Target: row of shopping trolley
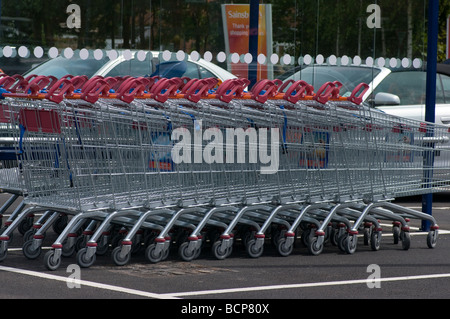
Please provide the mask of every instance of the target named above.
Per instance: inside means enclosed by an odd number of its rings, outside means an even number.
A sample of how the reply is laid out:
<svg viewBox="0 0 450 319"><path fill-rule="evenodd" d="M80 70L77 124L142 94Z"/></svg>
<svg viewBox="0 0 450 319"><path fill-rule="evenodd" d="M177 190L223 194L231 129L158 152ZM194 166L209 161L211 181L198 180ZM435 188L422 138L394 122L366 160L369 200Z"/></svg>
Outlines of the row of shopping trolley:
<svg viewBox="0 0 450 319"><path fill-rule="evenodd" d="M328 241L350 255L356 251L359 236L374 250L380 249L383 221L392 222L393 242L401 242L403 250L410 247L410 219L426 220L431 224L426 243L431 248L437 244L438 226L433 216L392 203L395 198L449 190L449 152L445 145L449 139L448 127L391 116L365 106L361 99L370 87L362 83L346 94L340 95L341 82L327 82L317 90L304 81L261 80L249 91L247 79L234 79L219 83L217 79L102 77L67 76L60 79L39 76L32 78L5 77L0 80L3 97L0 110L1 138L13 148L14 159L6 162L0 170L0 187L11 196L0 210L1 215L16 201L22 200L3 225L0 236L0 260L6 260L9 244L16 229L23 235L23 253L29 260L40 257L46 232L51 228L59 234L44 258L47 269L55 270L60 266L62 257L76 256L77 263L84 268L93 265L97 257L110 251L115 265L126 265L133 253L142 252L151 263L166 260L175 245L181 259L188 261L198 258L205 247L209 246L213 256L219 259L228 258L236 244L242 244L250 257L260 257L270 241L281 256L290 256L299 237L312 255L319 255Z"/></svg>

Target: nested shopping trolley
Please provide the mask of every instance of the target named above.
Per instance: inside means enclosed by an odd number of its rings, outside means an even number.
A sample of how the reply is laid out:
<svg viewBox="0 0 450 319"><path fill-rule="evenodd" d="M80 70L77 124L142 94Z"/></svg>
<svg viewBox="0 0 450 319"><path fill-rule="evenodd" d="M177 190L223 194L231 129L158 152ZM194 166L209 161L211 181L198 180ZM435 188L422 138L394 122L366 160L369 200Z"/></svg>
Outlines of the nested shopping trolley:
<svg viewBox="0 0 450 319"><path fill-rule="evenodd" d="M17 124L17 114L11 111L7 103L0 103L0 113L2 153L2 165L0 183L3 192L11 195L0 210L2 214L17 201L27 195L27 193L19 162L17 160L17 149L14 144L19 139L15 138L20 132L20 128ZM57 79L53 77L33 76L25 78L19 75L2 77L0 85L3 93L8 93L13 92L19 95L36 95L37 92L47 86L50 87ZM16 225L20 233L28 236L39 229L43 223L54 212L46 211L33 226L34 214L30 213ZM9 216L0 232L2 232L9 227L26 206L25 202L21 201ZM58 231L65 226L65 216L58 215L54 224L55 231ZM24 92L30 92L30 94L24 94ZM11 239L12 233L8 238Z"/></svg>
<svg viewBox="0 0 450 319"><path fill-rule="evenodd" d="M58 269L62 256L71 256L77 250L77 262L84 267L92 266L96 256L113 246L112 257L117 265L127 264L132 252L145 249L145 254L152 263L166 259L174 242L183 260L196 259L206 242L211 242L213 254L220 259L228 257L237 238L242 242L250 256L257 257L262 254L266 237L270 237L280 254L286 256L291 253L298 232L312 254L320 254L327 239L349 253L356 251L357 235L363 228L365 241L375 250L379 249L381 237L380 218L394 222L397 236L405 249L409 248L408 218L429 219L432 225L427 242L431 248L436 244L438 227L434 217L393 204L391 200L398 197L439 191L448 187L447 151L443 146L448 140L448 127L394 117L359 105L367 85L359 85L347 99L339 96L340 83L327 83L314 94L314 88L300 80L284 88L276 81L262 81L250 92L245 91L249 81L242 79L226 81L218 86L215 80L129 78L121 81L116 93L109 90L119 80L97 78L77 93L73 81L61 79L51 92L40 98L12 96L5 99L18 130L15 134L17 151L20 156L21 172L28 195L25 200L29 206L2 235L2 255L6 254L8 237L23 217L37 209L70 215L71 219L45 256L45 263L49 269ZM43 232L37 232L23 248L31 258L39 254ZM432 165L433 157L442 159L440 165ZM87 223L83 236L79 236L80 229Z"/></svg>

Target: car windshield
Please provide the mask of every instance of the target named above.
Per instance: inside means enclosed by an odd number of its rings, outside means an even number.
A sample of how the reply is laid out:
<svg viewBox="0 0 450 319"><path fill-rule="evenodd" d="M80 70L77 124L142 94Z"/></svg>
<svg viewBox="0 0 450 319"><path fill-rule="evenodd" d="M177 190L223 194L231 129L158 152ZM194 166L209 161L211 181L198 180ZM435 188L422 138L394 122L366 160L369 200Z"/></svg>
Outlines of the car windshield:
<svg viewBox="0 0 450 319"><path fill-rule="evenodd" d="M325 83L331 81L338 81L343 84L339 94L342 96L349 96L355 87L356 87L361 83L371 83L373 78L377 76L382 71L377 68L350 66L324 66L316 65L314 66L308 66L282 80L284 81L293 80L303 80L312 85L316 91Z"/></svg>
<svg viewBox="0 0 450 319"><path fill-rule="evenodd" d="M33 74L47 76L55 76L56 78L60 78L64 76L69 74L74 76L85 75L91 78L109 59L108 57L99 60L95 59L83 59L74 57L70 59L65 58L60 56L42 63L36 67L24 74L26 76Z"/></svg>

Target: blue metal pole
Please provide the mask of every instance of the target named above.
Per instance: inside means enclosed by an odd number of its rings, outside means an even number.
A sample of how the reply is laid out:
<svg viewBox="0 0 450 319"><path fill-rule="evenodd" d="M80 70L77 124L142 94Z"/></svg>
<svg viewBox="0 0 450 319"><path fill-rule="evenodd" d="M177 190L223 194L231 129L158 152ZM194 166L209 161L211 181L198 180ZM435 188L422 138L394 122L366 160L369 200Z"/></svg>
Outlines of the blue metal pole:
<svg viewBox="0 0 450 319"><path fill-rule="evenodd" d="M437 56L438 29L439 0L429 0L428 13L428 34L427 57L426 97L425 114L425 121L435 123L436 80ZM424 160L424 168L425 166L424 177L425 183L431 182L433 177L432 170L434 159L434 151L429 153ZM422 212L432 215L432 208L433 196L431 192L422 196ZM424 220L422 223L422 231L428 231L430 227L430 222ZM434 132L430 131L426 133L431 136L432 136ZM426 169L428 167L431 169Z"/></svg>
<svg viewBox="0 0 450 319"><path fill-rule="evenodd" d="M249 52L252 56L252 61L249 65L248 78L250 81L249 89L253 87L257 80L257 65L258 45L259 9L259 0L250 0L249 35Z"/></svg>

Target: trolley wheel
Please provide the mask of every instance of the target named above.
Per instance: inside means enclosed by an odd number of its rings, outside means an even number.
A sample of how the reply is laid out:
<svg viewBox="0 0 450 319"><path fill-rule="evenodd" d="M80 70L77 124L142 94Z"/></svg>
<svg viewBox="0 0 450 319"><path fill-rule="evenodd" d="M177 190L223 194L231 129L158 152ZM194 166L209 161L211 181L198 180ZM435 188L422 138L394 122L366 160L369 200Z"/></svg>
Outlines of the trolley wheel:
<svg viewBox="0 0 450 319"><path fill-rule="evenodd" d="M224 253L221 250L222 243L223 244L221 240L219 240L213 243L212 250L213 254L217 260L222 260L226 258L230 255L232 251L232 247L227 248Z"/></svg>
<svg viewBox="0 0 450 319"><path fill-rule="evenodd" d="M96 257L95 253L92 257L88 258L86 255L87 251L87 248L83 248L79 250L76 256L77 263L80 267L84 268L88 268L92 266L95 263Z"/></svg>
<svg viewBox="0 0 450 319"><path fill-rule="evenodd" d="M251 239L252 241L252 237L253 239L256 232L254 231L246 231L242 237L242 242L245 248L247 249L248 244Z"/></svg>
<svg viewBox="0 0 450 319"><path fill-rule="evenodd" d="M308 247L309 246L309 242L311 230L311 228L306 228L308 229L303 230L300 237L302 242L304 246Z"/></svg>
<svg viewBox="0 0 450 319"><path fill-rule="evenodd" d="M280 255L284 257L286 257L290 255L292 253L293 249L293 245L286 246L288 245L284 244L286 243L286 238L280 238L277 243L277 250Z"/></svg>
<svg viewBox="0 0 450 319"><path fill-rule="evenodd" d="M40 246L33 250L33 239L27 241L23 243L22 251L23 253L26 258L32 260L36 259L40 256L41 252L41 248Z"/></svg>
<svg viewBox="0 0 450 319"><path fill-rule="evenodd" d="M400 234L400 237L402 241L402 246L403 250L408 250L410 247L411 239L410 234L411 233L402 231Z"/></svg>
<svg viewBox="0 0 450 319"><path fill-rule="evenodd" d="M436 245L438 237L438 230L436 229L428 232L427 239L427 244L429 248L434 248Z"/></svg>
<svg viewBox="0 0 450 319"><path fill-rule="evenodd" d="M70 246L68 245L67 244L67 239L63 241L62 254L63 257L71 257L75 252L75 245Z"/></svg>
<svg viewBox="0 0 450 319"><path fill-rule="evenodd" d="M33 239L33 237L35 234L37 230L34 228L32 228L30 229L24 233L23 237L23 241L24 243L28 241Z"/></svg>
<svg viewBox="0 0 450 319"><path fill-rule="evenodd" d="M145 255L149 261L153 263L157 263L163 260L163 251L159 252L159 254L158 254L155 252L156 244L151 244L146 248Z"/></svg>
<svg viewBox="0 0 450 319"><path fill-rule="evenodd" d="M106 254L109 248L109 244L105 244L103 245L99 245L97 246L96 255L101 256L102 256Z"/></svg>
<svg viewBox="0 0 450 319"><path fill-rule="evenodd" d="M309 242L307 247L309 252L313 255L318 255L322 252L324 247L323 244L319 244L317 243L318 239L318 237L314 236L316 237L312 237Z"/></svg>
<svg viewBox="0 0 450 319"><path fill-rule="evenodd" d="M53 270L51 271L57 270L60 266L61 262L61 258L57 258L57 259L54 258L55 252L54 250L51 250L47 252L44 257L44 263L48 270Z"/></svg>
<svg viewBox="0 0 450 319"><path fill-rule="evenodd" d="M129 252L125 257L121 257L121 254L120 254L122 247L120 246L118 246L114 248L111 253L112 258L115 264L119 266L123 266L127 264L130 260L130 258L131 254Z"/></svg>
<svg viewBox="0 0 450 319"><path fill-rule="evenodd" d="M125 237L125 235L121 233L117 234L115 234L111 239L111 247L115 248L116 247L120 246L122 241Z"/></svg>
<svg viewBox="0 0 450 319"><path fill-rule="evenodd" d="M189 242L183 242L179 247L178 252L180 257L185 261L191 261L198 257L198 249L191 251L188 250L189 244Z"/></svg>
<svg viewBox="0 0 450 319"><path fill-rule="evenodd" d="M64 214L63 214L59 216L52 226L53 229L55 233L60 234L61 234L67 225L68 221L68 216Z"/></svg>
<svg viewBox="0 0 450 319"><path fill-rule="evenodd" d="M109 248L109 245L108 240L105 244L104 241L104 235L101 235L97 242L102 244L98 244L96 251L96 255L98 256L102 256L106 254Z"/></svg>
<svg viewBox="0 0 450 319"><path fill-rule="evenodd" d="M363 232L364 244L366 246L367 246L371 243L371 239L373 232L370 227L365 227Z"/></svg>
<svg viewBox="0 0 450 319"><path fill-rule="evenodd" d="M87 243L88 239L86 235L82 235L78 237L77 236L74 247L77 252L85 248Z"/></svg>
<svg viewBox="0 0 450 319"><path fill-rule="evenodd" d="M380 248L380 246L382 235L381 231L372 231L370 243L371 249L374 251L378 251Z"/></svg>
<svg viewBox="0 0 450 319"><path fill-rule="evenodd" d="M356 250L357 246L358 239L356 235L349 235L344 239L343 244L344 248L346 253L350 254L354 254Z"/></svg>
<svg viewBox="0 0 450 319"><path fill-rule="evenodd" d="M346 252L345 243L346 238L347 240L348 234L346 231L345 233L342 233L339 237L338 235L337 242L337 246L341 252Z"/></svg>
<svg viewBox="0 0 450 319"><path fill-rule="evenodd" d="M337 228L333 227L332 228L330 231L330 241L333 246L337 246L338 244L338 240L339 230Z"/></svg>
<svg viewBox="0 0 450 319"><path fill-rule="evenodd" d="M252 239L248 241L246 250L247 250L248 255L253 258L259 258L263 253L264 249L264 245L263 245L258 248L256 246L256 239Z"/></svg>
<svg viewBox="0 0 450 319"><path fill-rule="evenodd" d="M34 217L28 216L20 222L18 226L18 230L21 235L24 235L33 225L34 221Z"/></svg>
<svg viewBox="0 0 450 319"><path fill-rule="evenodd" d="M400 228L398 226L394 226L392 229L393 237L394 244L398 244L400 239Z"/></svg>

